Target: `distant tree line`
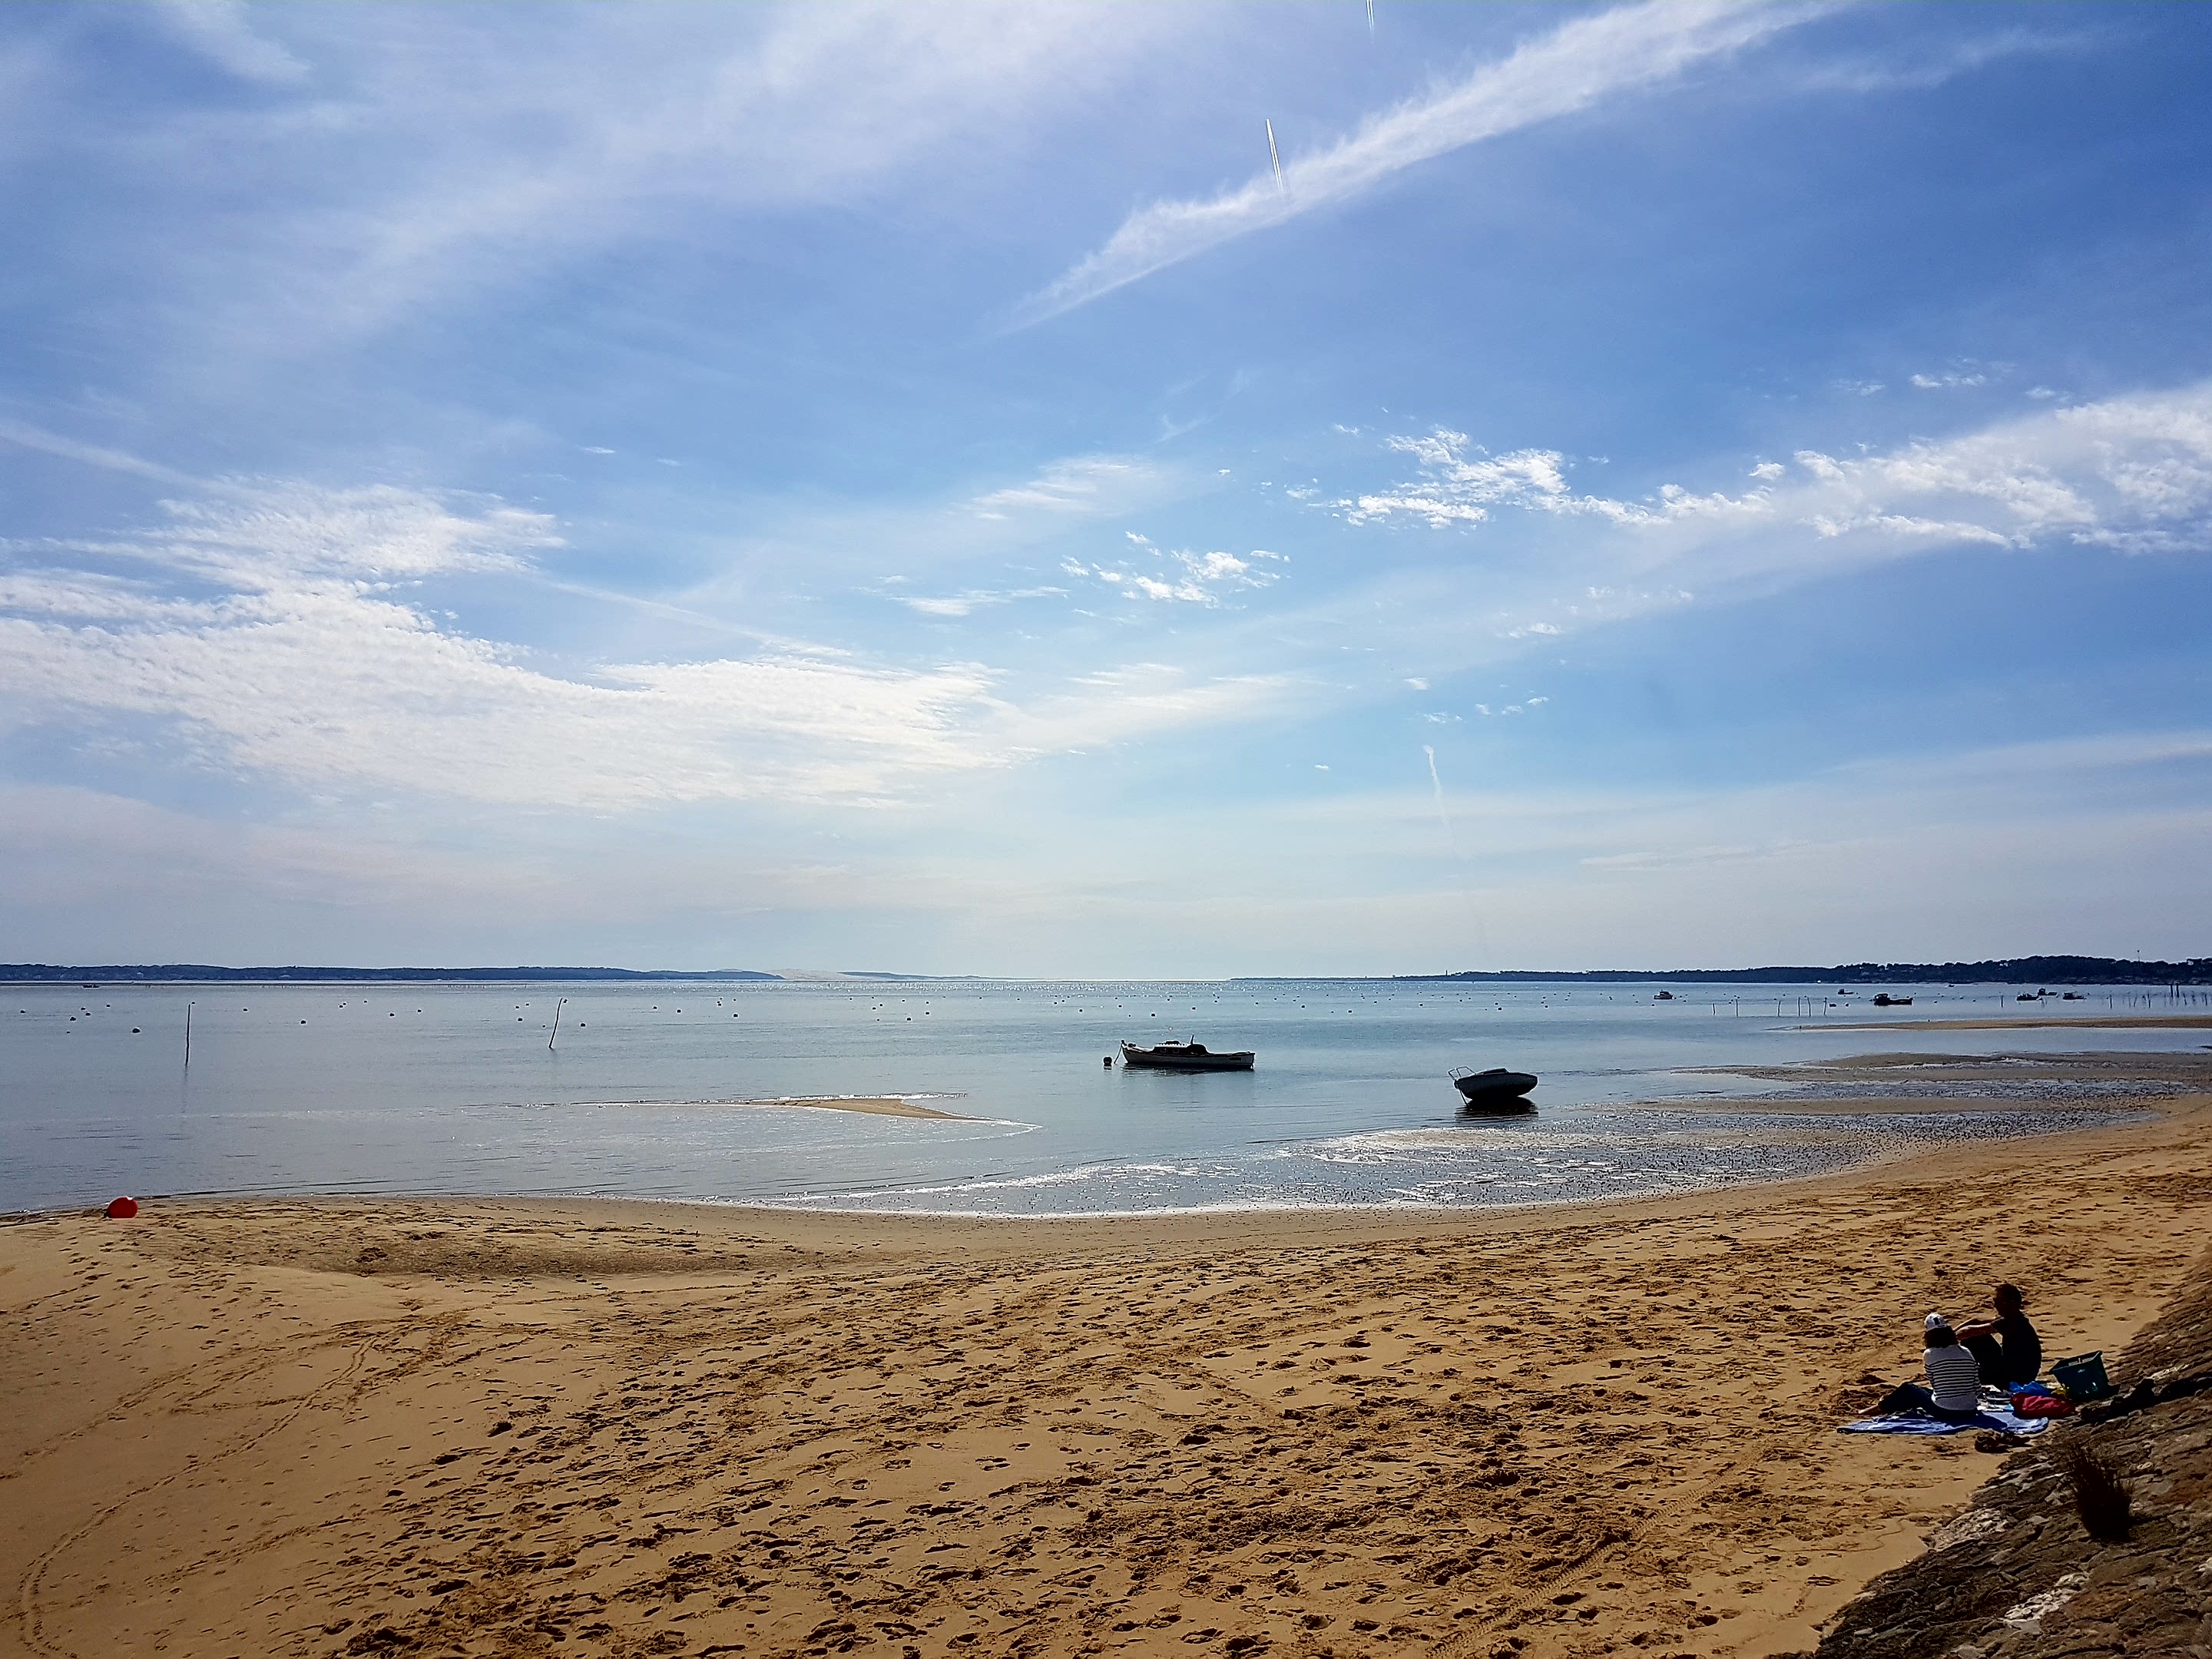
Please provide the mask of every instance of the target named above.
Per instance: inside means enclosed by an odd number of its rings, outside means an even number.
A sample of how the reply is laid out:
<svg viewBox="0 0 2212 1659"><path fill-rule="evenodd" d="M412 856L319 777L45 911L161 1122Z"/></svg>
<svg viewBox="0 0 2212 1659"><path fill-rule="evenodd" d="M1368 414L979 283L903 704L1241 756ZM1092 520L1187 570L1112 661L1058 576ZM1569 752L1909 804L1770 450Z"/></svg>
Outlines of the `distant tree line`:
<svg viewBox="0 0 2212 1659"><path fill-rule="evenodd" d="M189 963L75 965L0 964L0 982L58 983L160 981L206 982L458 981L497 982L593 981L777 981L783 976L773 973L732 969L690 972L592 967L371 968L321 966L232 967Z"/></svg>
<svg viewBox="0 0 2212 1659"><path fill-rule="evenodd" d="M1728 969L1601 970L1574 971L1516 970L1395 976L1413 981L1741 983L1947 983L2191 985L2212 983L2212 957L2169 962L2070 955L2048 955L1949 963L1863 963L1828 966L1767 966Z"/></svg>

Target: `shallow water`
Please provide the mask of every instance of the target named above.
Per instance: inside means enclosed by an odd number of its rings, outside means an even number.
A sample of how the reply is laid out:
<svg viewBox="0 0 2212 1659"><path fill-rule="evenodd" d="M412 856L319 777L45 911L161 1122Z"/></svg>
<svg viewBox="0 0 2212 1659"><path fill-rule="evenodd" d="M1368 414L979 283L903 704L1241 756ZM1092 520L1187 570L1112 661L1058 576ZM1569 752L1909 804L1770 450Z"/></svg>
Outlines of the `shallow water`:
<svg viewBox="0 0 2212 1659"><path fill-rule="evenodd" d="M1651 987L1299 981L1222 984L659 983L647 985L16 987L0 993L0 1211L89 1203L118 1194L362 1192L620 1195L900 1212L1069 1215L1220 1206L1510 1203L1624 1195L1832 1170L1906 1141L2024 1133L2049 1124L2033 1112L1796 1117L1699 1111L1713 1097L1771 1097L1775 1084L1696 1071L1902 1048L1934 1054L2200 1049L2203 1031L1875 1032L1820 1029L1880 1012L1829 988L1765 988L1741 998L1692 989L1657 1003ZM1255 1073L1187 1076L1102 1066L1120 1040L1184 1036L1260 1053ZM1483 1121L1461 1116L1448 1073L1495 1064L1540 1073L1533 1117ZM878 1094L908 1097L975 1121L943 1121L714 1103ZM1908 1018L2002 1016L2016 1007L1999 988L1918 988ZM556 1000L565 996L557 1049L547 1048ZM2103 991L2065 1012L2106 1012ZM1618 1109L1647 1100L1680 1101L1678 1109ZM192 1004L191 1066L183 1064L186 1004Z"/></svg>

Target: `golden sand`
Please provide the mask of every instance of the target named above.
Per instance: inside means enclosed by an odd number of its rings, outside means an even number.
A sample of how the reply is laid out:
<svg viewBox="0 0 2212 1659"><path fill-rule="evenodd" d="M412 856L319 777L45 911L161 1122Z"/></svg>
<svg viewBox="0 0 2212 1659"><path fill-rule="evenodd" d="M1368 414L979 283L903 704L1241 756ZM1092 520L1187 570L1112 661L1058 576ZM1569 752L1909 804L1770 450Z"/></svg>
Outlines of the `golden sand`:
<svg viewBox="0 0 2212 1659"><path fill-rule="evenodd" d="M2212 1099L2193 1097L2146 1121L1942 1149L1842 1176L1633 1203L1476 1214L1315 1212L1034 1223L893 1220L615 1202L423 1200L151 1204L131 1223L70 1214L0 1227L0 1652L46 1655L709 1654L1761 1654L1797 1648L1867 1578L1908 1557L1995 1464L1967 1443L1839 1436L1837 1423L1916 1366L1922 1313L1970 1314L1997 1277L2021 1281L2051 1355L2118 1346L2173 1288L2212 1217Z"/></svg>

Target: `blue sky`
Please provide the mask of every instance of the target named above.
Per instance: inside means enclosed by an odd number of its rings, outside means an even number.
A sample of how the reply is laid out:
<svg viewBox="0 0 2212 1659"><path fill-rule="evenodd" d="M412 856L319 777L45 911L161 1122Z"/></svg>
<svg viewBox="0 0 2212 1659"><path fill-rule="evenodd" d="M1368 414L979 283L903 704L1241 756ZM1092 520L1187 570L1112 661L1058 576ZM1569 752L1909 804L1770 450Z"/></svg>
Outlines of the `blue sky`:
<svg viewBox="0 0 2212 1659"><path fill-rule="evenodd" d="M2206 951L2212 588L2212 16L2194 7L1400 6L1291 7L6 7L0 27L0 923L10 959L598 963L1113 976L1936 958L2055 950L2177 957Z"/></svg>

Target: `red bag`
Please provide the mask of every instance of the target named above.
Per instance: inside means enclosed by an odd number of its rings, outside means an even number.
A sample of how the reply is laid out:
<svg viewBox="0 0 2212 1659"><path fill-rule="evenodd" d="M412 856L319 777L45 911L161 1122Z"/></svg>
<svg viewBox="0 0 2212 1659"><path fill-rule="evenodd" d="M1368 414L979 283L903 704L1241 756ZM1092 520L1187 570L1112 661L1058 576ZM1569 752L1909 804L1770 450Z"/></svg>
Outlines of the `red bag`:
<svg viewBox="0 0 2212 1659"><path fill-rule="evenodd" d="M2012 1399L2009 1408L2014 1414L2025 1418L2059 1418L2072 1414L2075 1409L2074 1402L2069 1400L2050 1395L2020 1395Z"/></svg>

